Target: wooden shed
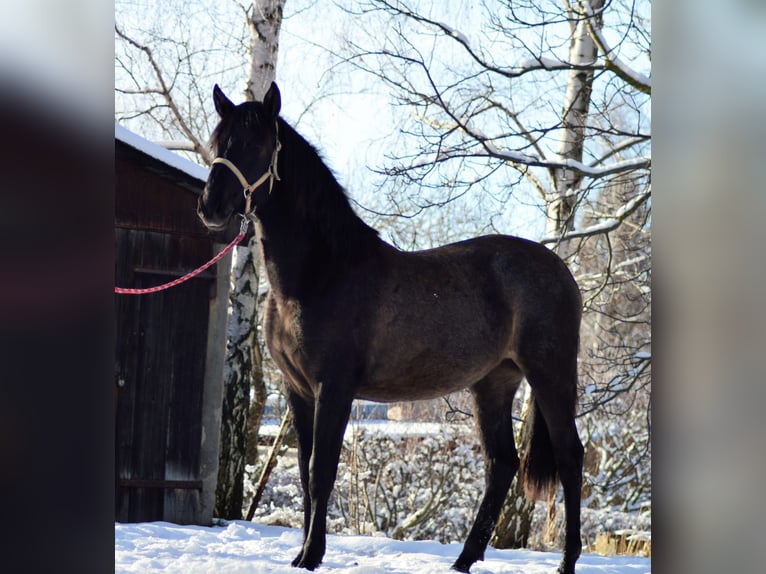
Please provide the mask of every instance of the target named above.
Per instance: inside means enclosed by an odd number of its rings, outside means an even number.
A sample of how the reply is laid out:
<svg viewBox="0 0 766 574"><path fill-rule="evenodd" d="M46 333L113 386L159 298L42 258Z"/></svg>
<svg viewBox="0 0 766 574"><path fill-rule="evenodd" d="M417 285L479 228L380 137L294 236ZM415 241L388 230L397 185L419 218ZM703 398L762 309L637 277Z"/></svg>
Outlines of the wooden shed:
<svg viewBox="0 0 766 574"><path fill-rule="evenodd" d="M147 295L115 295L116 324L115 393L116 457L116 520L120 522L160 521L206 525L212 522L217 477L230 258L230 254L201 275L171 289ZM224 247L228 238L210 234L200 222L195 211L207 174L206 169L115 125L115 285L138 289L162 284L199 267Z"/></svg>

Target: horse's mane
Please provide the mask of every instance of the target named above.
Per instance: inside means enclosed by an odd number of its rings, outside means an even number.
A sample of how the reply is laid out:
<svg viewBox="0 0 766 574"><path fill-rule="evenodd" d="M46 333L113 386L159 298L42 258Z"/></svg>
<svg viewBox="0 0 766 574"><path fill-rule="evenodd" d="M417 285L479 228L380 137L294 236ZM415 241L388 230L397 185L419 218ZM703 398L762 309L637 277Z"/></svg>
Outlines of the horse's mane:
<svg viewBox="0 0 766 574"><path fill-rule="evenodd" d="M278 117L279 136L282 146L279 156L278 171L281 179L274 191L286 195L287 209L301 220L303 226L328 249L334 257L363 255L378 238L378 232L364 223L352 209L345 191L314 146L307 141L283 118ZM249 130L262 130L262 105L258 102L251 102L236 108L222 118L211 134L208 145L213 154L217 153L219 144L229 138L234 130L240 129Z"/></svg>
<svg viewBox="0 0 766 574"><path fill-rule="evenodd" d="M356 214L351 206L345 190L340 184L315 147L307 141L283 119L279 117L279 137L282 143L279 166L280 175L283 179L282 192L288 194L292 210L322 237L327 247L333 251L334 256L361 254L378 240L378 232L369 226Z"/></svg>

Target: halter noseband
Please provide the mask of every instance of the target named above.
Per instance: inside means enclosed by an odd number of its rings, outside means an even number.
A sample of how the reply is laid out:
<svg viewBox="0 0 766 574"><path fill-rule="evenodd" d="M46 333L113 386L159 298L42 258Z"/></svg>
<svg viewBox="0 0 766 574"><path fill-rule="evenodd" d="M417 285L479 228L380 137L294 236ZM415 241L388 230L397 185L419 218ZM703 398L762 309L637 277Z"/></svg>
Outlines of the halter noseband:
<svg viewBox="0 0 766 574"><path fill-rule="evenodd" d="M238 179L243 187L243 191L246 202L243 216L246 218L252 214L250 207L252 192L268 179L269 181L269 195L273 188L274 180L281 181L277 171L278 156L281 149L281 144L278 134L278 122L275 122L276 142L269 167L254 183L250 184L238 168L232 162L227 159L222 157L218 157L213 160L212 164L220 163L229 168Z"/></svg>

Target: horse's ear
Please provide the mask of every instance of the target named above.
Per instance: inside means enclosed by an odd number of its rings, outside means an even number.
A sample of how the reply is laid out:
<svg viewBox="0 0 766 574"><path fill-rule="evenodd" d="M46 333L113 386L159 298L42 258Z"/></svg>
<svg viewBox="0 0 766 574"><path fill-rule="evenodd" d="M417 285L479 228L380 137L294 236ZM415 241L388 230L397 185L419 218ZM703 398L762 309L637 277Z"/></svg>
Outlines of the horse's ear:
<svg viewBox="0 0 766 574"><path fill-rule="evenodd" d="M222 118L226 115L236 106L230 101L217 84L215 84L213 92L213 97L215 108L220 117Z"/></svg>
<svg viewBox="0 0 766 574"><path fill-rule="evenodd" d="M279 114L281 107L281 95L278 87L276 83L272 82L270 87L265 96L263 102L265 108L274 119Z"/></svg>

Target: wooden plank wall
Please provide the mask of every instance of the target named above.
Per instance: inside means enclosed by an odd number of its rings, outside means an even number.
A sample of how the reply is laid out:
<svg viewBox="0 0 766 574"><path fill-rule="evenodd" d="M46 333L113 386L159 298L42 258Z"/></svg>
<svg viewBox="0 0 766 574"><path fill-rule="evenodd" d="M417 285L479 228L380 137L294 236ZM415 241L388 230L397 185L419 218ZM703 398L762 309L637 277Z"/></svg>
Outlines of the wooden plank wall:
<svg viewBox="0 0 766 574"><path fill-rule="evenodd" d="M214 302L217 270L215 266L203 274L167 291L141 296L115 295L116 324L116 437L116 520L124 522L164 520L180 523L202 523L210 520L204 507L210 494L204 493L201 466L210 465L211 461L201 461L202 422L205 418L201 409L216 408L214 396L211 404L203 405L206 381L206 357L210 351L208 336L212 305L225 305L225 301ZM212 257L216 243L233 238L236 233L210 234L201 223L195 211L203 183L117 140L115 146L115 285L138 288L161 284L191 271ZM217 429L206 429L206 437ZM220 341L222 352L226 341Z"/></svg>
<svg viewBox="0 0 766 574"><path fill-rule="evenodd" d="M169 520L180 523L196 523L201 486L199 475L202 405L210 300L215 283L210 272L167 291L141 296L117 296L117 344L116 363L118 394L116 420L117 520L130 522L154 520ZM212 245L209 240L135 230L117 229L116 283L129 287L146 287L156 285L189 271L212 256Z"/></svg>

